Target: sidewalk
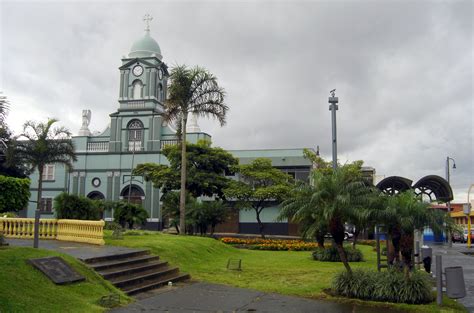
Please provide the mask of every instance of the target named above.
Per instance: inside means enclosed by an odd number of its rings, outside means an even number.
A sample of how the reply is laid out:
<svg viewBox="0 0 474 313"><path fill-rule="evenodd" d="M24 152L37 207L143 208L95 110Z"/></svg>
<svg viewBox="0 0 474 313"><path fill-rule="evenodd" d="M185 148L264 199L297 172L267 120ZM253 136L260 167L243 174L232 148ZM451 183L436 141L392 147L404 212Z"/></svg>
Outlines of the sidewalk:
<svg viewBox="0 0 474 313"><path fill-rule="evenodd" d="M474 254L474 248L468 249L466 248L466 244L453 244L453 248L449 248L447 245L432 245L433 251L433 264L432 273L436 273L436 268L435 255L442 255L442 262L443 272L446 267L461 266L463 269L464 278L466 287L466 297L458 300L458 302L464 305L469 312L474 312L474 255L468 255L461 253L468 251Z"/></svg>
<svg viewBox="0 0 474 313"><path fill-rule="evenodd" d="M223 313L224 312L258 312L281 313L351 313L355 312L360 313L379 313L381 308L368 307L325 301L308 299L263 292L252 290L208 283L192 283L178 288L172 287L165 287L153 294L149 294L147 298L142 299L125 307L112 310L113 313L142 312L198 313L205 312ZM388 313L400 313L402 312L391 309L382 309Z"/></svg>

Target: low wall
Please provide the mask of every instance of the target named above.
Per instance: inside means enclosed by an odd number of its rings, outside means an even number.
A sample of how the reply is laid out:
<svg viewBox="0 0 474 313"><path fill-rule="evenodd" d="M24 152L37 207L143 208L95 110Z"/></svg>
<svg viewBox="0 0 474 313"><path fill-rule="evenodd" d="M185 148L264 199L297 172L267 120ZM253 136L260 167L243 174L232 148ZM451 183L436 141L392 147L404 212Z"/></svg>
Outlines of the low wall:
<svg viewBox="0 0 474 313"><path fill-rule="evenodd" d="M105 223L103 220L99 221L71 220L69 219L40 219L39 228L39 239L52 239L101 245L105 244L103 237L103 231ZM6 238L33 239L34 237L34 218L0 218L0 230Z"/></svg>

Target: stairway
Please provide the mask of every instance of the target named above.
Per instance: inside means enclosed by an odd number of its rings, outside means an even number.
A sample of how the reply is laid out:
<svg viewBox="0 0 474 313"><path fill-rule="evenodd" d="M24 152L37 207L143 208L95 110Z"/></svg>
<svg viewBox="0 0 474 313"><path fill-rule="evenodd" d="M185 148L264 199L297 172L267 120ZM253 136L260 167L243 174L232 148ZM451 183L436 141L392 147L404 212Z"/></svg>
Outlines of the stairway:
<svg viewBox="0 0 474 313"><path fill-rule="evenodd" d="M153 289L158 288L171 282L176 282L185 280L190 278L189 274L179 273L179 268L169 266L167 262L159 259L159 256L151 255L149 250L136 250L128 252L84 259L81 260L89 267L97 272L105 279L109 280L113 285L122 290L128 295L133 295Z"/></svg>

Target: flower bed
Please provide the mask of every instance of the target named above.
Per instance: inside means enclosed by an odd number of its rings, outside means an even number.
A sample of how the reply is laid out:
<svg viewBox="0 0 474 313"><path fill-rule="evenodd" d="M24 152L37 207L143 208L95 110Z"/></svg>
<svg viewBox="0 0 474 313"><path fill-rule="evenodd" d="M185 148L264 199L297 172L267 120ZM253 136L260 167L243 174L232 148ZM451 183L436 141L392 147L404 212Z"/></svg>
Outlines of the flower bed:
<svg viewBox="0 0 474 313"><path fill-rule="evenodd" d="M317 244L313 242L307 242L300 240L284 240L262 239L246 239L225 237L220 239L224 243L233 245L249 249L260 250L285 251L309 251L314 250L317 246Z"/></svg>

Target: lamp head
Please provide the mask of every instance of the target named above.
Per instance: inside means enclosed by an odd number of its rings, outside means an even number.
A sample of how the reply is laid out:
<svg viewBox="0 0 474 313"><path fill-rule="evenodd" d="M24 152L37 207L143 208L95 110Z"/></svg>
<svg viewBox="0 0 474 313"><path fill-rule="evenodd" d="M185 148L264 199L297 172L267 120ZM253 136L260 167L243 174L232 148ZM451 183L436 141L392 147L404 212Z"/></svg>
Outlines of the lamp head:
<svg viewBox="0 0 474 313"><path fill-rule="evenodd" d="M456 169L456 165L457 164L453 163L453 167L451 168Z"/></svg>

